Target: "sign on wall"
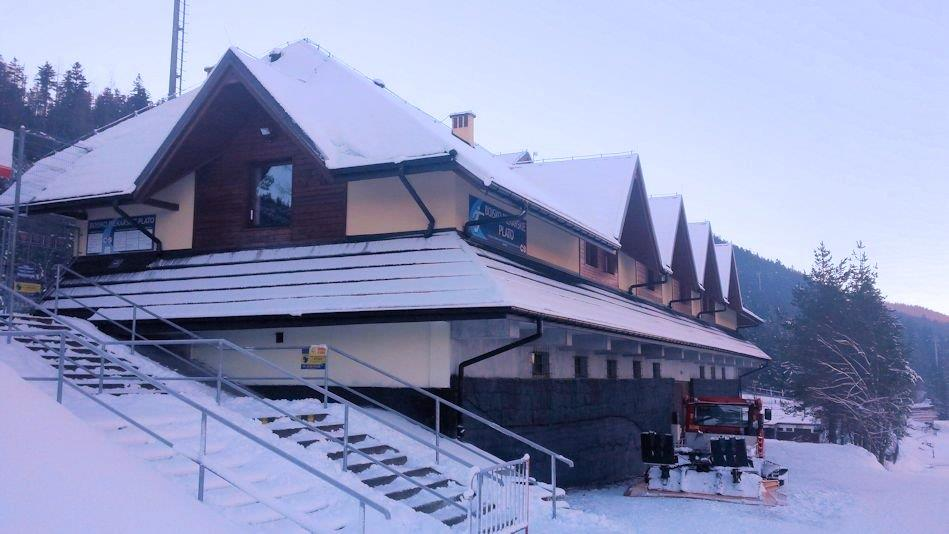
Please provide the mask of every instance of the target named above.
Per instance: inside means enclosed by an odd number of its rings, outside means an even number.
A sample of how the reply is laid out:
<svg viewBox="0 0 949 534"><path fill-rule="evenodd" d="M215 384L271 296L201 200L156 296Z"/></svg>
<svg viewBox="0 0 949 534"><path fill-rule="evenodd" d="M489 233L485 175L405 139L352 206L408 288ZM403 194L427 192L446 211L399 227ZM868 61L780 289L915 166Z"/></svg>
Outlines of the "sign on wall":
<svg viewBox="0 0 949 534"><path fill-rule="evenodd" d="M310 369L325 370L328 349L326 345L310 345L310 346L302 349L302 355L300 369Z"/></svg>
<svg viewBox="0 0 949 534"><path fill-rule="evenodd" d="M35 263L29 262L23 262L15 266L15 288L17 292L27 295L35 295L43 292L43 271L42 267Z"/></svg>
<svg viewBox="0 0 949 534"><path fill-rule="evenodd" d="M484 221L485 219L495 219L513 215L475 196L469 196L469 212L468 217L469 221L484 220L478 225L471 226L469 231L472 236L499 247L516 250L522 253L526 253L527 235L527 225L525 219L510 219L500 222Z"/></svg>
<svg viewBox="0 0 949 534"><path fill-rule="evenodd" d="M154 244L147 235L138 229L136 225L122 218L88 221L87 233L86 254L107 254L135 251L153 250ZM155 214L131 217L136 222L154 234L156 218Z"/></svg>

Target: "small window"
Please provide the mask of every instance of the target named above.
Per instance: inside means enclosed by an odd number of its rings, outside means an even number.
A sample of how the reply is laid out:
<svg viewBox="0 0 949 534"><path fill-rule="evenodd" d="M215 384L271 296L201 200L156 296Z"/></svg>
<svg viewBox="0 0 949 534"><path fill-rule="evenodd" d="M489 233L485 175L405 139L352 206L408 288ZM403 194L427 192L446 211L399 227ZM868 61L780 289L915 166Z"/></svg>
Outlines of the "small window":
<svg viewBox="0 0 949 534"><path fill-rule="evenodd" d="M609 274L615 274L617 271L617 254L605 253L605 263L604 270Z"/></svg>
<svg viewBox="0 0 949 534"><path fill-rule="evenodd" d="M275 332L275 343L280 344L284 343L284 332L277 331L279 332Z"/></svg>
<svg viewBox="0 0 949 534"><path fill-rule="evenodd" d="M607 366L606 370L608 379L618 379L618 369L617 360L612 359L608 359L606 362Z"/></svg>
<svg viewBox="0 0 949 534"><path fill-rule="evenodd" d="M549 353L538 351L531 352L531 368L532 376L537 377L545 377L549 376Z"/></svg>
<svg viewBox="0 0 949 534"><path fill-rule="evenodd" d="M661 364L658 362L654 362L652 365L652 372L653 378L661 378Z"/></svg>
<svg viewBox="0 0 949 534"><path fill-rule="evenodd" d="M634 360L633 363L633 379L642 379L642 362Z"/></svg>
<svg viewBox="0 0 949 534"><path fill-rule="evenodd" d="M699 378L701 379L705 379L706 377L706 373L705 366L699 366Z"/></svg>
<svg viewBox="0 0 949 534"><path fill-rule="evenodd" d="M576 378L588 378L588 357L584 356L574 356L574 369Z"/></svg>
<svg viewBox="0 0 949 534"><path fill-rule="evenodd" d="M726 369L727 368L723 367L721 369L721 378L722 380L726 380L727 378L726 373Z"/></svg>
<svg viewBox="0 0 949 534"><path fill-rule="evenodd" d="M711 365L710 372L711 379L716 379L717 377L716 367Z"/></svg>
<svg viewBox="0 0 949 534"><path fill-rule="evenodd" d="M586 242L585 249L585 260L586 265L593 267L599 267L599 250L596 246Z"/></svg>
<svg viewBox="0 0 949 534"><path fill-rule="evenodd" d="M288 163L281 164L268 164L257 166L254 170L254 197L250 215L250 219L253 226L262 227L276 227L289 226L291 219L292 181L292 164Z"/></svg>

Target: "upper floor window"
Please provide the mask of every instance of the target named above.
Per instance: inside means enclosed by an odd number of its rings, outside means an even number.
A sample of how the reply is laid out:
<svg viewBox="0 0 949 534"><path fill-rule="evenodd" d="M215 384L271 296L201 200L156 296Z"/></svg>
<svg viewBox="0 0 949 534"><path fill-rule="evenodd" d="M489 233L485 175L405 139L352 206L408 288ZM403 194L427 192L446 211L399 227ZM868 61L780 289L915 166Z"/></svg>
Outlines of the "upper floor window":
<svg viewBox="0 0 949 534"><path fill-rule="evenodd" d="M591 267L599 267L600 263L599 258L599 248L591 244L587 243L585 247L585 258L584 260L586 264Z"/></svg>
<svg viewBox="0 0 949 534"><path fill-rule="evenodd" d="M250 217L253 226L262 227L274 227L289 226L291 219L292 185L292 163L281 163L277 164L264 164L254 167L254 194Z"/></svg>
<svg viewBox="0 0 949 534"><path fill-rule="evenodd" d="M574 369L576 378L588 378L588 357L584 356L574 356Z"/></svg>
<svg viewBox="0 0 949 534"><path fill-rule="evenodd" d="M549 360L549 353L538 351L531 352L531 374L535 377L548 377L550 373Z"/></svg>
<svg viewBox="0 0 949 534"><path fill-rule="evenodd" d="M618 379L618 371L617 360L613 359L609 359L605 361L607 365L606 369L607 379Z"/></svg>
<svg viewBox="0 0 949 534"><path fill-rule="evenodd" d="M633 364L633 379L642 379L642 362L634 359Z"/></svg>
<svg viewBox="0 0 949 534"><path fill-rule="evenodd" d="M661 365L659 362L655 362L653 363L652 364L652 368L653 378L661 378Z"/></svg>

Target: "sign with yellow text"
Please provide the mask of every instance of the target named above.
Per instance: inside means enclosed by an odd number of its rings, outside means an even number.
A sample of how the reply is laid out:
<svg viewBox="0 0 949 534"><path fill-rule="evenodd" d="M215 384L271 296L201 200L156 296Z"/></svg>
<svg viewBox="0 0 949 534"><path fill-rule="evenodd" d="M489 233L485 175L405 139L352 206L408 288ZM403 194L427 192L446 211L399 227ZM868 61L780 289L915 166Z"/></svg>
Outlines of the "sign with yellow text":
<svg viewBox="0 0 949 534"><path fill-rule="evenodd" d="M301 369L312 369L325 370L328 350L327 345L311 345L302 349Z"/></svg>

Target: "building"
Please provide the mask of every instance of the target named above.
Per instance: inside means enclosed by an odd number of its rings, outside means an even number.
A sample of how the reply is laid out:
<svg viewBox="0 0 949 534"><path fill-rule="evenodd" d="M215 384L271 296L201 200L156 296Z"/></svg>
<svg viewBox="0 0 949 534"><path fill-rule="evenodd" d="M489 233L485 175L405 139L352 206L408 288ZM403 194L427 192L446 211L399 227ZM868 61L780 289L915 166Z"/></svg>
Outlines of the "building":
<svg viewBox="0 0 949 534"><path fill-rule="evenodd" d="M278 364L307 376L321 375L301 365L301 346L332 343L412 384L444 395L537 442L577 460L578 468L561 473L560 482L570 485L616 480L642 473L638 433L649 430L669 431L680 418L678 398L693 389L737 392L740 379L770 359L738 331L761 320L743 307L731 245L715 244L708 223L689 225L681 197L648 198L638 155L533 162L529 152L495 155L475 143L473 112L454 114L451 129L305 40L256 58L236 49L228 50L200 88L130 118L38 163L24 175L23 194L31 214L53 213L74 218L80 230L74 269L108 288L187 328L258 349ZM97 311L89 318L108 328L108 320L131 322L154 337L174 335L162 322L134 316L125 302L82 280L65 278L62 290ZM423 419L426 413L411 390L349 361L331 362L333 378ZM465 430L464 439L494 452L517 455L515 444L498 441L475 425L455 420ZM223 356L225 371L236 376L259 376L260 371ZM262 382L256 385L276 397L299 394L290 384ZM220 355L212 348L189 355L214 367ZM63 311L89 317L89 311L64 300ZM547 465L535 465L533 471L543 478Z"/></svg>

